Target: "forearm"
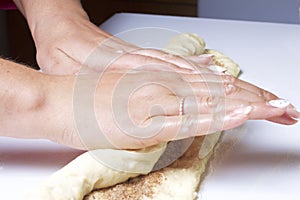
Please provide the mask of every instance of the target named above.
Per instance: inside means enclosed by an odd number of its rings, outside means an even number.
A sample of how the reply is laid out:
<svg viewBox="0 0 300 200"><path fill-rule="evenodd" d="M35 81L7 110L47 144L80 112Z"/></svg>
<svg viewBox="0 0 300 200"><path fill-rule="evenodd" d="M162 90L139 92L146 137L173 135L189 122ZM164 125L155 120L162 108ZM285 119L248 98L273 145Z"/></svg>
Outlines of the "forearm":
<svg viewBox="0 0 300 200"><path fill-rule="evenodd" d="M25 0L14 0L15 3L19 9L25 17L30 27L34 28L38 23L42 23L43 19L47 18L65 16L69 16L71 17L76 15L77 18L80 17L84 19L88 19L88 17L81 5L80 0ZM48 24L43 24L46 25Z"/></svg>
<svg viewBox="0 0 300 200"><path fill-rule="evenodd" d="M40 103L43 102L43 94L41 94L42 89L38 78L33 76L32 70L25 69L18 64L2 59L0 61L0 97L1 95L0 104L0 127L1 135L21 137L26 135L18 135L17 129L26 130L26 128L24 129L25 124L29 124L31 119L28 116L32 113L37 111Z"/></svg>
<svg viewBox="0 0 300 200"><path fill-rule="evenodd" d="M25 17L31 30L34 40L37 36L38 38L37 33L41 32L40 28L47 28L51 31L57 29L63 28L69 21L72 21L78 23L82 21L89 21L89 17L85 11L82 7L80 0L21 0L14 0L14 1L19 9ZM99 31L104 35L103 39L110 35L99 29Z"/></svg>
<svg viewBox="0 0 300 200"><path fill-rule="evenodd" d="M66 130L70 130L72 126L72 94L72 83L70 78L66 78L65 82L61 82L62 87L57 87L62 78L52 76L48 76L18 64L2 59L0 59L0 135L19 138L42 138L54 140Z"/></svg>

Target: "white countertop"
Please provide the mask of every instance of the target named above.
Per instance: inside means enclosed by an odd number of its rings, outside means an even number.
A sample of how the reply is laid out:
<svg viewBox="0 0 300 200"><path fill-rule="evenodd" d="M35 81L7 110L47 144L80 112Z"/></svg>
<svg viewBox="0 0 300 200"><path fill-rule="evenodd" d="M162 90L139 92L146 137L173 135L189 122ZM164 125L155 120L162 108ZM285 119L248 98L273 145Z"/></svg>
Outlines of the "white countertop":
<svg viewBox="0 0 300 200"><path fill-rule="evenodd" d="M101 26L104 30L145 47L149 46L160 47L165 44L168 37L176 32L195 32L205 39L208 48L215 48L225 53L239 63L243 71L241 78L265 88L293 102L295 106L300 108L300 25L277 24L193 18L132 14L117 14ZM200 197L205 200L228 199L234 200L247 199L286 199L300 199L300 124L287 127L263 121L250 121L243 126L224 136L223 146L229 147L212 167L213 171L206 179L201 188ZM0 177L1 199L22 199L23 194L55 171L63 166L82 152L74 150L42 140L22 140L0 137ZM155 36L157 29L161 33L159 37ZM137 33L134 37L130 37L133 33ZM148 29L144 27L157 27Z"/></svg>
<svg viewBox="0 0 300 200"><path fill-rule="evenodd" d="M196 33L205 39L208 48L217 49L229 56L239 64L243 72L241 78L256 84L274 92L280 96L293 102L296 107L300 108L300 25L294 25L224 20L161 16L134 14L124 14L116 14L100 27L105 30L120 37L145 47L164 45L167 32L189 32ZM224 137L223 146L228 147L227 149L212 167L213 172L207 177L201 188L200 197L205 200L228 199L234 200L247 199L279 199L300 199L300 124L288 127L263 121L251 121ZM135 37L127 37L135 32ZM147 34L148 30L152 34ZM155 43L156 40L161 42Z"/></svg>

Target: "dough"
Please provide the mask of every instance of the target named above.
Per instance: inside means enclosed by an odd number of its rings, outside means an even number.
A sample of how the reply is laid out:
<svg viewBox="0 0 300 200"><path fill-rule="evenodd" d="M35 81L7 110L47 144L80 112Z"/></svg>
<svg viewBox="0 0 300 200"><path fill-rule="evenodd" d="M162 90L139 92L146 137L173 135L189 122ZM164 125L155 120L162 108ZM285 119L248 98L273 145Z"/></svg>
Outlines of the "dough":
<svg viewBox="0 0 300 200"><path fill-rule="evenodd" d="M131 179L125 183L121 183L115 186L94 191L83 200L153 200L151 199L160 200L191 200L197 198L199 184L204 173L208 162L214 151L212 151L216 143L209 143L210 145L203 145L206 139L217 142L219 139L220 133L217 133L206 136L208 137L196 137L191 145L181 158L176 161L171 165L167 167L149 174ZM204 158L200 158L199 153L203 146L207 146L208 148L204 150L204 154L207 153Z"/></svg>
<svg viewBox="0 0 300 200"><path fill-rule="evenodd" d="M214 56L213 60L215 65L220 66L226 68L226 74L228 74L237 77L239 76L240 70L239 66L235 62L225 55L219 51L210 49L205 49L204 53L206 54L210 54L214 55Z"/></svg>
<svg viewBox="0 0 300 200"><path fill-rule="evenodd" d="M37 188L31 193L27 197L28 200L70 200L68 199L77 200L81 200L83 197L94 189L103 188L125 181L132 177L135 177L141 174L146 174L150 172L166 148L166 143L160 143L162 144L135 151L116 150L108 149L101 149L87 152L79 156L71 162L48 178Z"/></svg>
<svg viewBox="0 0 300 200"><path fill-rule="evenodd" d="M154 172L149 173L155 165L158 160L166 149L166 143L135 151L127 151L103 149L85 153L78 157L63 168L55 173L42 183L28 198L32 200L39 199L63 200L67 199L82 200L86 194L85 200L108 199L114 200L127 199L142 200L159 199L166 200L170 199L175 200L189 200L197 198L197 191L207 164L214 151L214 150L222 132L218 132L210 135L171 142L167 145L174 144L176 150L176 144L188 141L191 141L190 146L180 158L169 166ZM230 59L218 51L205 49L205 42L195 34L182 34L170 40L166 47L165 51L170 53L184 56L189 55L197 55L207 53L215 55L214 65L215 64L226 68L228 73L237 76L239 72L238 66ZM90 193L93 189L95 192ZM138 175L148 174L143 176Z"/></svg>
<svg viewBox="0 0 300 200"><path fill-rule="evenodd" d="M210 160L218 146L222 132L217 132L212 134L190 139L194 141L180 158L169 166L160 170L152 172L146 175L139 176L123 183L118 184L115 186L94 191L86 196L84 200L138 200L189 200L196 199L197 197L201 181L203 181L205 173L208 171L207 166ZM239 66L229 58L220 52L215 50L205 49L205 42L195 34L182 34L173 38L172 38L166 47L165 51L173 54L182 55L198 55L203 53L215 55L214 56L213 64L219 66L226 68L226 73L230 74L237 77L240 71ZM171 142L173 143L179 143L183 141Z"/></svg>
<svg viewBox="0 0 300 200"><path fill-rule="evenodd" d="M205 45L205 41L196 34L192 34L190 33L188 34L181 34L173 38L172 37L166 46L165 45L164 51L169 53L171 54L183 56L199 55L204 53L206 44Z"/></svg>

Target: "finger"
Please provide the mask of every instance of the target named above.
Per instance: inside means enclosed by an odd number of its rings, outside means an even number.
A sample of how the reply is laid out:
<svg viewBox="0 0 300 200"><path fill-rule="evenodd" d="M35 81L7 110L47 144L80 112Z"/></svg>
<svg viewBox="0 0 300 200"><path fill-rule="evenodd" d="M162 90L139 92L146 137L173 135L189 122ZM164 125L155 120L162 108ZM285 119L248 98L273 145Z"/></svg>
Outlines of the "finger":
<svg viewBox="0 0 300 200"><path fill-rule="evenodd" d="M270 101L267 101L263 102L258 102L250 103L253 109L252 110L249 114L249 119L256 120L263 120L272 118L281 117L286 111L286 107L275 107L270 104ZM282 100L277 100L280 101Z"/></svg>
<svg viewBox="0 0 300 200"><path fill-rule="evenodd" d="M234 77L229 75L223 75L222 78L225 83L232 84L249 91L258 95L259 96L260 96L267 100L278 99L278 97L272 93L259 87L254 85L250 83Z"/></svg>
<svg viewBox="0 0 300 200"><path fill-rule="evenodd" d="M300 112L291 104L290 104L287 109L287 112L288 116L289 116L294 119L296 120L300 118Z"/></svg>
<svg viewBox="0 0 300 200"><path fill-rule="evenodd" d="M219 90L219 95L225 95L222 92L222 87L217 84L213 84L209 83L211 81L216 83L225 84L225 93L226 97L233 99L239 99L253 102L258 101L256 102L263 101L269 101L279 99L276 95L263 89L251 84L246 82L227 75L223 75L221 76L213 74L203 74L199 75L195 74L184 75L184 77L186 80L195 82L198 81L200 82L204 80L208 83L206 88L203 86L203 82L198 85L202 85L202 90L204 90L200 92L205 92L205 90L210 90L212 95L217 95ZM296 122L294 121L300 118L300 112L297 111L294 106L290 104L287 110L286 109L287 115L283 118L274 118L272 121L284 124L286 123L291 124ZM287 119L288 115L292 119ZM197 83L193 83L194 87Z"/></svg>
<svg viewBox="0 0 300 200"><path fill-rule="evenodd" d="M129 53L131 54L126 54L122 56L118 59L112 64L119 66L120 64L120 68L125 68L130 69L139 68L147 70L160 71L169 71L184 72L191 73L193 70L190 68L184 68L173 63L158 59L153 57L142 55L137 54L133 54Z"/></svg>
<svg viewBox="0 0 300 200"><path fill-rule="evenodd" d="M286 113L285 112L282 116L269 118L268 121L285 125L291 125L297 123L297 120L292 118Z"/></svg>
<svg viewBox="0 0 300 200"><path fill-rule="evenodd" d="M202 81L220 83L225 84L229 84L238 86L238 87L249 91L263 97L268 100L275 99L279 98L278 97L270 92L267 91L250 83L234 77L230 75L218 74L211 73L201 74L193 73L195 74L188 74L184 76L185 80L189 81L190 82L197 82Z"/></svg>
<svg viewBox="0 0 300 200"><path fill-rule="evenodd" d="M167 115L170 116L175 116L179 115L180 111L183 115L190 115L201 114L203 115L208 114L212 114L220 112L227 113L245 106L250 105L252 104L247 101L239 100L234 100L232 99L213 96L198 96L200 97L192 96L187 96L183 98L179 98L175 96L174 97L169 99L173 101L169 101L169 104L165 104L166 107L168 112ZM167 114L165 113L161 113L161 115Z"/></svg>
<svg viewBox="0 0 300 200"><path fill-rule="evenodd" d="M229 113L244 107L250 106L252 109L251 113L249 113L249 119L267 119L273 117L277 117L282 116L286 111L286 107L279 108L272 106L269 102L265 101L255 102L249 102L248 100L234 99L225 98L213 96L203 96L197 97L189 96L181 99L183 100L181 102L176 96L168 98L171 100L165 104L168 112L167 113L168 116L175 115L175 116L180 114L180 108L183 115L191 115L200 114L204 115L208 114L225 113L223 114ZM165 115L162 112L161 115Z"/></svg>
<svg viewBox="0 0 300 200"><path fill-rule="evenodd" d="M198 67L207 67L212 64L213 58L214 56L210 54L203 54L199 55L189 56L185 57L185 58L191 61L196 63Z"/></svg>
<svg viewBox="0 0 300 200"><path fill-rule="evenodd" d="M251 84L241 80L237 79L235 79L235 84L242 88L246 89L252 92L252 93L256 93L259 97L263 98L266 101L270 101L277 100L280 98L279 97L272 93L268 91ZM300 112L296 110L296 108L291 104L285 100L280 99L284 102L289 104L286 105L288 106L285 112L281 117L276 117L269 121L271 121L276 122L281 124L285 124L287 125L296 123L298 121L296 120L300 118Z"/></svg>
<svg viewBox="0 0 300 200"><path fill-rule="evenodd" d="M204 68L208 70L209 70L209 72L221 75L223 75L225 74L227 70L226 67L221 66L217 65L214 64L213 61L212 62L214 56L210 54L202 54L204 55L196 56L191 56L185 57L195 63L198 69L200 68Z"/></svg>
<svg viewBox="0 0 300 200"><path fill-rule="evenodd" d="M283 115L271 117L267 120L274 122L282 124L289 125L296 123L298 118L299 118L300 114L287 100L279 99L276 100L273 100L269 101L269 104L274 107L283 108L285 108L285 112L281 114Z"/></svg>
<svg viewBox="0 0 300 200"><path fill-rule="evenodd" d="M251 106L253 109L249 116L250 119L266 119L270 117L278 116L282 115L285 111L285 109L278 109L271 106L268 102L264 101L256 102L252 102L248 100L226 98L214 96L205 96L195 97L189 96L184 98L183 104L183 108L184 114L212 114L221 112L226 113L232 112L237 109L248 106ZM174 111L178 108L178 104L174 106ZM175 113L176 116L176 112Z"/></svg>
<svg viewBox="0 0 300 200"><path fill-rule="evenodd" d="M162 129L161 129L160 133L156 135L156 139L165 141L181 139L194 136L204 135L218 131L226 130L234 128L242 124L249 119L258 119L275 118L281 115L285 112L285 108L276 108L264 103L256 103L249 106L243 106L239 108L233 110L229 112L221 112L209 114L199 115L196 114L192 115L172 116L166 117L160 120L164 124L161 124ZM281 119L281 123L285 124L292 122L288 119L284 120L285 119Z"/></svg>
<svg viewBox="0 0 300 200"><path fill-rule="evenodd" d="M180 67L181 68L188 69L192 70L197 69L196 65L188 59L186 59L180 56L167 53L164 52L159 50L151 49L140 49L140 50L132 52L133 54L138 55L143 55L143 56L155 58L166 62L171 63Z"/></svg>
<svg viewBox="0 0 300 200"><path fill-rule="evenodd" d="M160 131L153 137L154 140L159 141L163 141L176 140L196 136L204 135L218 131L224 130L236 127L240 125L245 122L248 118L247 114L251 111L251 107L244 107L232 112L225 115L223 113L219 113L203 115L192 115L174 116L166 117L158 116L156 120L157 121L161 122L160 126L162 127Z"/></svg>
<svg viewBox="0 0 300 200"><path fill-rule="evenodd" d="M238 86L226 83L199 82L195 82L190 84L193 89L194 94L192 95L199 96L214 96L221 97L225 98L225 97L233 99L238 99L246 101L252 101L250 102L260 101L264 100L264 98L254 93L239 87Z"/></svg>
<svg viewBox="0 0 300 200"><path fill-rule="evenodd" d="M298 112L294 106L285 100L281 99L279 99L279 97L272 93L256 86L241 80L235 80L235 83L241 87L246 88L250 91L257 94L258 96L262 98L266 101L270 102L278 100L282 102L287 103L287 107L283 115L282 116L274 117L273 118L268 121L270 121L282 124L288 125L295 124L300 117L300 112Z"/></svg>
<svg viewBox="0 0 300 200"><path fill-rule="evenodd" d="M203 74L200 76L196 74L189 74L191 75L186 75L183 77L188 77L187 79L190 81L203 81L203 79L207 80L207 82L211 82L210 81L218 83L224 81L225 85L231 84L235 86L240 86L235 91L235 87L231 88L233 93L236 93L236 95L232 95L228 97L232 98L237 98L242 97L242 99L250 101L262 101L260 100L269 101L279 99L277 96L272 93L265 90L254 85L241 80L237 79L232 76L226 75L218 76L220 75L210 74ZM273 117L270 121L282 124L294 124L300 116L300 114L292 105L288 105L290 106L286 109L286 114L285 114L281 116ZM245 94L243 95L238 95L238 91L242 91L245 90L253 94L250 96L243 92ZM222 78L222 80L219 79Z"/></svg>
<svg viewBox="0 0 300 200"><path fill-rule="evenodd" d="M241 80L229 75L220 75L209 73L206 74L187 74L183 76L184 79L190 82L205 82L210 83L210 82L223 84L229 86L229 87L233 86L235 86L231 88L234 92L234 89L240 90L246 90L249 92L267 100L278 99L278 97L272 93L245 81ZM234 87L237 86L236 88Z"/></svg>
<svg viewBox="0 0 300 200"><path fill-rule="evenodd" d="M180 78L184 80L181 84L177 84L176 87L178 91L177 93L177 97L179 93L181 97L192 96L210 96L225 97L234 99L238 99L250 101L254 102L255 101L260 101L264 100L264 96L258 94L239 87L235 85L230 83L226 83L222 81L216 81L210 82L206 80L206 76L202 74L196 75L180 74Z"/></svg>

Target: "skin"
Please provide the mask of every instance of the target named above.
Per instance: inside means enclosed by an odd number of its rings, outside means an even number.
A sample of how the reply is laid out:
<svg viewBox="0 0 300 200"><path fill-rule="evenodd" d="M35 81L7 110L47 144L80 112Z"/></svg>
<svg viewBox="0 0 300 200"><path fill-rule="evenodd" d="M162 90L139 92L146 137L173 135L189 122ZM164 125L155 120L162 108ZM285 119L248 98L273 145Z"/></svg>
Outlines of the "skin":
<svg viewBox="0 0 300 200"><path fill-rule="evenodd" d="M37 49L37 62L44 73L53 74L74 74L79 72L82 68L84 63L85 71L94 72L99 72L105 70L115 70L132 69L147 64L158 64L166 66L170 66L181 71L188 71L194 68L183 59L177 56L172 56L159 50L142 49L134 45L119 39L102 30L91 22L82 7L79 0L22 0L15 0L16 5L23 14L27 21ZM112 59L119 56L117 52L121 50L128 53L116 62L113 67L106 69L106 64L103 60ZM92 53L99 59L90 57ZM195 61L199 61L199 58L191 57ZM94 52L97 47L99 49L96 53ZM104 59L100 56L105 55Z"/></svg>
<svg viewBox="0 0 300 200"><path fill-rule="evenodd" d="M161 51L148 49L142 49L112 36L91 23L81 5L79 0L14 0L27 21L37 48L37 61L44 74L3 59L0 60L0 108L0 135L21 138L44 138L76 148L83 149L109 148L126 149L143 148L160 142L207 134L220 130L224 130L235 127L250 119L263 119L286 125L295 124L299 114L291 105L285 108L276 108L269 105L268 101L279 98L273 94L248 83L220 73L216 73L206 68L210 62L211 58L202 56L198 57L193 56L186 59L176 56L171 56ZM179 117L179 102L184 96L184 114ZM120 55L119 49L127 53ZM93 51L99 46L99 51Z"/></svg>
<svg viewBox="0 0 300 200"><path fill-rule="evenodd" d="M269 92L248 83L228 76L215 73L204 68L196 73L163 72L143 71L130 72L126 71L108 72L102 74L74 75L61 76L44 74L4 59L0 59L0 94L1 98L0 105L0 135L19 138L45 138L74 148L85 149L107 148L128 149L135 149L160 143L160 142L207 134L219 130L224 130L235 127L250 119L270 119L276 123L289 124L296 123L295 117L300 117L299 113L292 109L292 105L286 108L275 108L268 104L269 100L278 98ZM89 133L80 131L78 127L89 124L89 113L83 117L83 121L75 121L79 110L88 111L90 105L95 118L95 125L100 128L101 132L92 133L92 137L87 137ZM209 88L198 88L204 81L207 85L219 83L219 89L226 88L228 83L232 84L233 90L221 92L217 95L211 96L209 92L215 92ZM179 99L183 96L187 98L184 107L185 113L179 117ZM225 102L227 106L216 109L216 105ZM251 94L252 98L241 98L245 93ZM85 101L92 94L92 105ZM217 118L221 122L212 128L211 127ZM78 88L81 92L79 97L75 95ZM158 105L162 109L150 110ZM95 144L94 140L100 137L104 140L98 140Z"/></svg>

